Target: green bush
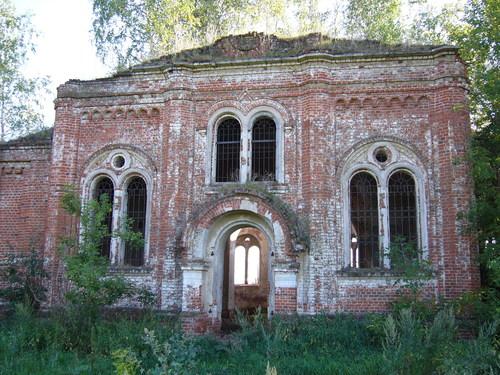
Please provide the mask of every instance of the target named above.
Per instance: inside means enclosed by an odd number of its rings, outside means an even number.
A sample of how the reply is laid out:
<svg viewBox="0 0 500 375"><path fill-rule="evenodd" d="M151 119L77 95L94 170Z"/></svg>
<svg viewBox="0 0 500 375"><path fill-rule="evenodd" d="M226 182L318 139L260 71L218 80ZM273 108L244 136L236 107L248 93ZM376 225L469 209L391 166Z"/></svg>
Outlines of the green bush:
<svg viewBox="0 0 500 375"><path fill-rule="evenodd" d="M44 263L39 251L32 249L29 254L10 254L0 270L0 279L8 285L0 290L0 298L3 298L12 303L22 303L31 308L37 310L46 298L46 290L44 283L48 275L44 268Z"/></svg>

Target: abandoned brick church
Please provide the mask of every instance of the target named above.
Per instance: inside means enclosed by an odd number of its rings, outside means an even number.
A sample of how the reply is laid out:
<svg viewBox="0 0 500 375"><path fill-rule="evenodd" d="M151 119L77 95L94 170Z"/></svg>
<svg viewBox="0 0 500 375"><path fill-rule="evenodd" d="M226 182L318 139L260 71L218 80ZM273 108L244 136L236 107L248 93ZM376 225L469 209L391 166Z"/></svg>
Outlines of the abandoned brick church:
<svg viewBox="0 0 500 375"><path fill-rule="evenodd" d="M60 206L65 184L76 185L84 201L107 193L114 207L106 222L111 231L120 228L125 217L133 219L134 229L144 234L145 246L136 248L114 237L102 244L101 254L109 259L111 272L117 272L156 293L159 308L180 313L199 330L216 327L232 310L261 307L269 315L385 311L396 294L395 279L387 252L393 242L403 239L422 250L421 256L431 261L435 271L424 292L429 296L454 297L479 285L479 275L473 243L464 231L460 215L468 210L472 195L470 173L465 157L469 133L465 67L453 46L387 46L376 42L334 40L316 33L290 40L254 33L222 38L210 46L185 51L140 64L111 77L87 81L71 80L60 86L55 104L56 118L52 136L21 139L0 146L0 255L37 246L43 253L50 275L50 304L57 304L64 289L63 264L55 249L61 236L75 230L75 224Z"/></svg>

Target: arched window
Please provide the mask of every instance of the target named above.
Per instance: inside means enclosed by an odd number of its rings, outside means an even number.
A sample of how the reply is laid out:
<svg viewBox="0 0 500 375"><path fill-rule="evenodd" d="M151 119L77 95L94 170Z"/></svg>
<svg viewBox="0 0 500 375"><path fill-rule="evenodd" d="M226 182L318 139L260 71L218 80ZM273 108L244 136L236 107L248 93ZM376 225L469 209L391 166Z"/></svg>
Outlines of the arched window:
<svg viewBox="0 0 500 375"><path fill-rule="evenodd" d="M275 123L272 119L265 117L256 120L252 129L252 180L257 181L274 181L276 178L276 127Z"/></svg>
<svg viewBox="0 0 500 375"><path fill-rule="evenodd" d="M260 249L258 245L259 243L255 237L247 235L243 235L238 237L236 244L234 256L234 285L258 285L260 277Z"/></svg>
<svg viewBox="0 0 500 375"><path fill-rule="evenodd" d="M239 181L240 157L241 129L239 122L233 118L229 118L222 121L218 127L217 131L216 154L216 182L226 182Z"/></svg>
<svg viewBox="0 0 500 375"><path fill-rule="evenodd" d="M130 181L127 188L127 217L131 222L131 231L137 232L141 233L144 239L145 233L147 200L147 190L145 181L140 177L133 177ZM125 265L136 266L142 266L144 263L144 247L129 243L125 243L124 263Z"/></svg>
<svg viewBox="0 0 500 375"><path fill-rule="evenodd" d="M235 263L234 270L234 285L244 285L246 280L246 251L245 247L240 245L241 246L236 246L235 251L235 255L234 259Z"/></svg>
<svg viewBox="0 0 500 375"><path fill-rule="evenodd" d="M405 171L398 171L391 175L388 183L389 201L390 239L392 243L400 241L410 243L418 246L417 218L416 191L415 182L412 176Z"/></svg>
<svg viewBox="0 0 500 375"><path fill-rule="evenodd" d="M247 258L247 284L254 285L258 284L259 280L260 268L260 251L259 247L254 245L248 249Z"/></svg>
<svg viewBox="0 0 500 375"><path fill-rule="evenodd" d="M374 177L368 173L364 172L360 172L353 176L350 183L350 204L351 226L351 258L350 263L351 267L367 268L379 266L379 233L378 210L378 202L377 183Z"/></svg>
<svg viewBox="0 0 500 375"><path fill-rule="evenodd" d="M106 226L108 234L102 239L100 249L100 255L109 259L110 257L111 236L112 230L112 220L113 216L112 211L112 206L114 198L114 187L113 183L110 178L106 177L102 177L97 183L95 187L94 194L94 199L101 201L106 198L111 207L104 220L104 225Z"/></svg>

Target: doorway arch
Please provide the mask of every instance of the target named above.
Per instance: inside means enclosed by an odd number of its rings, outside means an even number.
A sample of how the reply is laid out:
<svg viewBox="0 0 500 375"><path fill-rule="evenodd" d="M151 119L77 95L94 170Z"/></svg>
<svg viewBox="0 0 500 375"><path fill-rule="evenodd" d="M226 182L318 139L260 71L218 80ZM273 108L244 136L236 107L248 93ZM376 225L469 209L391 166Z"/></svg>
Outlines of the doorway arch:
<svg viewBox="0 0 500 375"><path fill-rule="evenodd" d="M282 213L257 194L247 192L237 193L236 192L211 202L207 202L195 211L180 234L178 245L180 249L182 277L182 300L181 311L189 314L185 316L196 316L208 318L209 325L213 327L220 326L224 301L224 260L226 248L230 235L240 228L251 228L259 232L268 254L265 266L268 281L267 298L267 315L297 312L298 303L297 299L298 271L300 267L298 255L293 251L294 247L289 224Z"/></svg>
<svg viewBox="0 0 500 375"><path fill-rule="evenodd" d="M275 245L273 229L265 218L251 212L239 210L227 213L219 217L213 224L207 234L207 247L209 263L206 274L205 294L202 299L208 302L207 311L211 311L220 319L227 310L232 311L237 307L250 310L256 309L260 303L265 308L265 312L269 316L273 310L274 304L274 290L272 268L272 262L275 252ZM261 258L264 262L260 263L260 278L265 281L265 285L260 284L256 304L252 305L251 301L238 301L238 293L241 298L244 294L234 282L234 254L235 246L231 250L231 241L231 236L237 231L254 235L260 244ZM265 303L262 303L262 294L265 290Z"/></svg>

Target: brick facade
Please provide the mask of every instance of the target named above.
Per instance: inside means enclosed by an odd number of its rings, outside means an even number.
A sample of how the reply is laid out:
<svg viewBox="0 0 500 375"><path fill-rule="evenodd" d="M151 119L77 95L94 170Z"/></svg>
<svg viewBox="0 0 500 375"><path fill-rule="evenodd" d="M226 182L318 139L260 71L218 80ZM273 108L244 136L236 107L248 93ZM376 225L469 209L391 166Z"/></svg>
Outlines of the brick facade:
<svg viewBox="0 0 500 375"><path fill-rule="evenodd" d="M454 47L440 46L389 47L370 42L334 41L316 34L286 41L257 33L239 37L226 37L210 46L147 62L108 78L90 81L71 80L59 87L52 148L2 149L0 185L1 205L0 236L25 249L29 235L44 233L46 259L51 271L51 304L60 300L61 265L55 250L58 237L72 225L59 204L64 184L75 184L86 198L90 197L94 179L101 175L110 175L116 185L114 207L123 207L128 175L142 175L148 187L145 264L130 277L150 287L159 297L158 308L189 313L187 324L194 324L193 312L215 323L221 320L224 249L228 233L244 226L258 228L269 241L269 292L268 313L296 313L385 311L395 294L393 275L386 271L353 272L348 268L349 232L348 180L357 168L376 168L370 151L379 144L391 150L393 161L416 173L420 244L436 270L435 278L429 284L429 295L451 298L479 286L479 273L471 240L461 230L459 214L468 210L472 193L468 165L464 162L469 134L465 69ZM250 130L253 119L263 114L273 117L277 125L277 170L275 183L250 183L248 144L241 145L240 189L213 182L215 127L220 118L231 115ZM276 196L309 223L309 246L304 247L286 214L264 197ZM112 157L123 152L129 164L122 171L112 166ZM120 244L114 242L115 266L120 269ZM390 164L378 168L381 176L391 168ZM3 239L0 254L7 252Z"/></svg>

